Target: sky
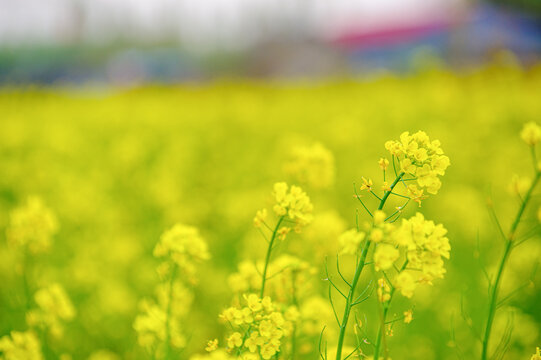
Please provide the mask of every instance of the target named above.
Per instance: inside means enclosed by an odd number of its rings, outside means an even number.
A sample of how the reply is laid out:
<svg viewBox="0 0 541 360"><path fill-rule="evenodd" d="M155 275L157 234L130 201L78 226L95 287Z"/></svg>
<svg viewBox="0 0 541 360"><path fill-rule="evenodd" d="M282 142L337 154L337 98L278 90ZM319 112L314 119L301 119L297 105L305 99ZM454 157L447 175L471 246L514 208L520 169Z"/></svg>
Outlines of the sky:
<svg viewBox="0 0 541 360"><path fill-rule="evenodd" d="M124 39L150 43L166 39L181 42L184 46L203 49L208 48L222 48L226 49L247 47L272 36L306 37L320 39L337 37L346 32L368 32L391 27L396 27L447 19L459 13L466 5L465 0L248 0L6 0L0 0L0 46L14 46L38 44L60 44L81 43L102 44L117 39Z"/></svg>

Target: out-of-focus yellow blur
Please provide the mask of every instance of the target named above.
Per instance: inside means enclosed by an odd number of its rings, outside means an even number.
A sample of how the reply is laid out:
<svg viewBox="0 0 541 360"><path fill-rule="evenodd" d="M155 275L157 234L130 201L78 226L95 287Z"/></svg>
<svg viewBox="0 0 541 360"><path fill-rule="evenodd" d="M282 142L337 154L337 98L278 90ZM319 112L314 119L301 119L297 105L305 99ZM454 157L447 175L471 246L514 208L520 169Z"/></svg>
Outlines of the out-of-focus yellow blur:
<svg viewBox="0 0 541 360"><path fill-rule="evenodd" d="M518 203L508 188L514 174L528 177L531 164L527 147L518 136L523 123L541 120L541 67L524 71L515 67L489 66L469 74L456 75L441 69L400 77L390 75L362 81L349 80L300 83L219 82L207 85L157 86L106 92L90 88L3 88L0 92L0 335L25 330L36 291L59 283L74 305L67 309L58 334L47 334L47 358L71 355L73 359L148 358L133 327L140 300L152 297L159 281L153 249L162 233L178 222L197 227L208 244L211 258L197 269L198 282L189 292L183 330L187 347L174 358L185 358L204 351L208 339L221 338L228 326L218 322L218 314L230 304L234 294L227 280L241 261L263 259L266 244L251 222L257 210L268 204L272 185L279 180L300 184L314 203L314 221L301 235L291 235L275 255L289 253L305 261L314 269L306 279L307 291L321 323L329 325L328 341L332 342L336 325L327 300L323 261L336 256L337 235L356 224L352 184L365 176L381 182L377 160L386 154L383 144L403 132L422 130L440 141L451 162L439 194L422 203L425 216L446 226L452 249L445 279L414 296L414 321L406 327L398 325L388 342L394 359L456 359L457 345L467 358L479 351L475 333L480 334L484 322L487 290L480 262L490 270L501 252L496 230L486 210L486 197L492 196L499 215L506 227ZM514 330L507 355L509 359L526 359L540 343L541 319L539 277L535 277L507 304L514 309ZM48 250L25 255L6 243L6 233L13 210L22 207L37 198L54 215L50 239L43 239ZM527 282L541 252L538 236L515 250L501 290L504 295ZM309 158L312 151L328 160L317 174L300 172L295 158ZM315 359L320 323L314 323L313 337L301 340L298 359ZM369 329L375 329L377 318L369 306L357 310ZM505 331L507 311L496 319L494 339ZM524 221L535 225L539 200L537 196ZM415 206L410 207L406 216L415 213Z"/></svg>

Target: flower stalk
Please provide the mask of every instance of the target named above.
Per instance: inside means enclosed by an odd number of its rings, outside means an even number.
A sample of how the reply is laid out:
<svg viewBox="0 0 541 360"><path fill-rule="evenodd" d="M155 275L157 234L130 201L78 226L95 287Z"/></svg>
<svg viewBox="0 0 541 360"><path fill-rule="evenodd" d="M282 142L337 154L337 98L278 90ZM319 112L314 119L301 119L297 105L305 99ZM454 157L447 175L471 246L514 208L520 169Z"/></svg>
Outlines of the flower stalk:
<svg viewBox="0 0 541 360"><path fill-rule="evenodd" d="M354 298L356 287L365 265L366 265L366 258L371 245L371 240L367 239L364 244L362 249L360 258L357 264L355 273L346 299L346 303L340 327L336 356L336 360L341 360L342 352L347 325L354 302ZM406 173L402 172L398 174L393 182L390 186L390 190L386 191L381 199L377 210L382 210L388 198L397 184L398 184Z"/></svg>
<svg viewBox="0 0 541 360"><path fill-rule="evenodd" d="M498 268L494 282L491 286L489 298L489 303L487 319L485 330L482 342L482 349L481 360L488 360L488 352L493 323L497 307L500 284L505 267L514 245L516 232L526 208L531 198L533 192L541 178L541 171L536 168L536 175L525 195L522 201L508 234L505 239L505 245L503 254L499 262Z"/></svg>
<svg viewBox="0 0 541 360"><path fill-rule="evenodd" d="M276 225L274 229L270 240L269 243L266 255L262 277L261 287L260 294L260 298L264 298L264 292L266 283L268 266L270 261L272 251L277 234L281 224L284 219L284 216L280 216L278 220Z"/></svg>

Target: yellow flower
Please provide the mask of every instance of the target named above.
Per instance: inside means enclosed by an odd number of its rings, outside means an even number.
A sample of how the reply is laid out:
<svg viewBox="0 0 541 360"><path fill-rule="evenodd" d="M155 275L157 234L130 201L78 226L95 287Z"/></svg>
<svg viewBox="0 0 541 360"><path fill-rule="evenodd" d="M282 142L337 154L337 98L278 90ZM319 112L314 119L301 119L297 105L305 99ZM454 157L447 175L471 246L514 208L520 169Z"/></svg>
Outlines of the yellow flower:
<svg viewBox="0 0 541 360"><path fill-rule="evenodd" d="M384 181L382 185L382 189L384 192L389 191L391 191L392 190L388 182L386 181Z"/></svg>
<svg viewBox="0 0 541 360"><path fill-rule="evenodd" d="M385 244L379 244L376 249L374 255L374 259L375 267L376 271L382 270L386 270L392 267L393 263L398 259L399 255L399 251L393 245Z"/></svg>
<svg viewBox="0 0 541 360"><path fill-rule="evenodd" d="M10 221L6 234L8 245L15 247L27 247L31 253L38 253L47 251L51 247L52 237L58 230L58 226L56 218L52 211L47 208L39 198L35 197L29 197L25 205L13 210L10 214Z"/></svg>
<svg viewBox="0 0 541 360"><path fill-rule="evenodd" d="M379 165L382 170L384 171L388 168L389 162L386 158L380 158L380 160L378 162Z"/></svg>
<svg viewBox="0 0 541 360"><path fill-rule="evenodd" d="M42 360L43 356L41 350L41 346L37 336L31 331L20 332L16 331L12 331L10 335L3 336L0 340L0 347L1 359L10 360Z"/></svg>
<svg viewBox="0 0 541 360"><path fill-rule="evenodd" d="M408 310L403 313L404 315L404 323L409 324L413 319L413 314L411 309L409 310Z"/></svg>
<svg viewBox="0 0 541 360"><path fill-rule="evenodd" d="M528 177L519 177L518 175L514 174L512 177L511 182L509 186L509 191L512 193L520 195L525 193L528 189L530 187L531 181Z"/></svg>
<svg viewBox="0 0 541 360"><path fill-rule="evenodd" d="M242 344L242 335L238 332L234 332L227 338L228 348L233 349L231 348L240 347Z"/></svg>
<svg viewBox="0 0 541 360"><path fill-rule="evenodd" d="M282 241L285 240L285 239L287 235L291 230L291 228L287 227L280 227L280 228L277 232L277 238Z"/></svg>
<svg viewBox="0 0 541 360"><path fill-rule="evenodd" d="M379 225L383 224L386 218L386 215L384 211L380 210L376 210L373 215L373 219L374 225Z"/></svg>
<svg viewBox="0 0 541 360"><path fill-rule="evenodd" d="M386 281L382 278L381 278L379 279L378 280L378 285L377 289L378 299L381 303L389 301L391 297L390 292L391 291L390 287Z"/></svg>
<svg viewBox="0 0 541 360"><path fill-rule="evenodd" d="M408 195L413 201L418 203L419 207L421 207L422 200L426 199L426 197L428 197L423 194L424 190L420 189L418 189L416 185L410 185L407 187L407 191Z"/></svg>
<svg viewBox="0 0 541 360"><path fill-rule="evenodd" d="M406 297L411 298L417 286L417 284L410 272L406 271L402 271L395 279L395 287L400 291L402 295Z"/></svg>
<svg viewBox="0 0 541 360"><path fill-rule="evenodd" d="M363 190L371 191L372 189L373 183L371 179L367 179L363 177L362 178L363 183L360 188L361 192Z"/></svg>
<svg viewBox="0 0 541 360"><path fill-rule="evenodd" d="M387 326L387 330L386 332L387 336L391 337L394 336L394 330L392 328L392 324L390 324Z"/></svg>
<svg viewBox="0 0 541 360"><path fill-rule="evenodd" d="M416 172L417 167L414 164L409 158L404 158L400 163L401 171L402 171L408 174L415 174Z"/></svg>
<svg viewBox="0 0 541 360"><path fill-rule="evenodd" d="M72 320L75 315L75 310L70 300L65 291L60 285L55 283L45 288L40 289L35 293L34 298L38 308L30 310L27 314L27 321L30 326L38 326L48 330L54 337L61 337L63 333L63 326L62 322Z"/></svg>
<svg viewBox="0 0 541 360"><path fill-rule="evenodd" d="M241 354L241 359L252 359L251 354L256 354L260 356L264 359L269 359L280 351L281 341L283 337L291 335L293 330L293 326L290 320L286 320L283 315L268 297L261 299L255 294L243 295L243 297L248 306L239 309L234 307L225 310L220 316L223 319L230 322L234 329L239 329L246 334L244 336L238 331L234 331L227 339L229 349L240 348ZM246 331L246 324L252 330L248 337ZM243 340L247 335L243 347ZM292 315L291 310L287 314ZM256 355L255 359L260 359ZM247 316L249 313L249 320Z"/></svg>
<svg viewBox="0 0 541 360"><path fill-rule="evenodd" d="M265 221L267 217L267 209L261 209L263 210L258 210L255 217L254 218L253 223L254 221L254 226L257 228L261 227L261 226Z"/></svg>
<svg viewBox="0 0 541 360"><path fill-rule="evenodd" d="M541 140L541 127L538 125L533 121L530 122L525 124L522 130L520 135L523 140L526 144L530 146L534 146L540 142Z"/></svg>
<svg viewBox="0 0 541 360"><path fill-rule="evenodd" d="M206 351L211 352L216 350L218 346L218 339L213 339L215 340L209 340L205 349Z"/></svg>
<svg viewBox="0 0 541 360"><path fill-rule="evenodd" d="M536 353L531 356L530 360L541 360L541 350L538 346L536 349Z"/></svg>
<svg viewBox="0 0 541 360"><path fill-rule="evenodd" d="M200 235L198 229L194 227L181 224L176 224L169 230L163 233L153 252L154 256L160 258L164 258L168 261L172 261L190 277L194 276L196 263L209 259L210 257L206 243Z"/></svg>
<svg viewBox="0 0 541 360"><path fill-rule="evenodd" d="M168 331L170 344L174 348L183 348L186 342L185 338L181 331L180 317L176 316L168 316L166 308L167 304L156 304L150 301L144 300L139 303L140 308L140 312L134 320L133 327L137 334L138 344L146 349L149 353L153 353L157 347L163 346L166 340Z"/></svg>
<svg viewBox="0 0 541 360"><path fill-rule="evenodd" d="M384 234L383 230L380 228L374 228L370 233L369 237L371 241L375 242L379 242L383 240Z"/></svg>
<svg viewBox="0 0 541 360"><path fill-rule="evenodd" d="M435 140L431 141L426 133L420 131L412 135L407 132L401 133L399 141L388 141L385 146L390 153L398 158L401 171L417 178L417 184L422 188L426 188L426 191L431 194L436 194L439 190L441 186L441 182L438 176L444 175L447 168L450 164L449 158L444 155L439 141Z"/></svg>
<svg viewBox="0 0 541 360"><path fill-rule="evenodd" d="M293 149L291 161L285 165L285 171L294 176L297 181L301 184L305 184L312 188L319 189L326 188L334 184L335 172L334 158L331 152L318 142L310 146L300 146Z"/></svg>
<svg viewBox="0 0 541 360"><path fill-rule="evenodd" d="M301 227L309 224L312 220L312 214L313 206L307 194L299 187L294 185L290 187L284 182L281 182L274 185L273 195L275 199L276 203L273 208L277 216L286 216L295 221L296 223L295 231L299 231Z"/></svg>
<svg viewBox="0 0 541 360"><path fill-rule="evenodd" d="M244 297L247 303L247 305L250 309L251 310L255 312L262 310L262 307L261 300L258 296L254 294L247 295L249 296L244 295Z"/></svg>
<svg viewBox="0 0 541 360"><path fill-rule="evenodd" d="M359 249L360 242L365 239L365 233L359 232L355 229L351 229L343 233L338 239L341 249L340 254L348 254L355 255Z"/></svg>
<svg viewBox="0 0 541 360"><path fill-rule="evenodd" d="M392 237L395 243L407 249L408 268L416 269L420 271L420 277L419 281L430 284L435 278L443 278L446 271L444 265L443 258L449 259L451 249L448 238L446 237L447 231L441 224L436 225L433 221L427 221L421 213L418 213L409 219L403 219L401 225L392 233Z"/></svg>

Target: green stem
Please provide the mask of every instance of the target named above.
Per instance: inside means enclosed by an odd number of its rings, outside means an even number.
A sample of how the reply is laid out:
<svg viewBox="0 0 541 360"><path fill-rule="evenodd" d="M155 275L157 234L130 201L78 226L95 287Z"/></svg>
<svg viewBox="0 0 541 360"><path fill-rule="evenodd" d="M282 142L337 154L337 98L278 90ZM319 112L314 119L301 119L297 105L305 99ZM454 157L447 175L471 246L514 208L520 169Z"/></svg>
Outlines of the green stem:
<svg viewBox="0 0 541 360"><path fill-rule="evenodd" d="M296 342L297 330L297 324L295 324L293 328L292 336L291 341L291 351L290 360L294 360L296 356L296 350L297 346ZM292 302L294 306L298 308L298 302L296 294L296 281L297 275L295 271L292 274Z"/></svg>
<svg viewBox="0 0 541 360"><path fill-rule="evenodd" d="M263 298L266 281L268 265L269 265L271 254L276 236L279 229L279 227L284 219L284 216L281 216L278 221L275 227L268 247L266 256L265 261L264 268L262 276L262 281L260 293L260 298Z"/></svg>
<svg viewBox="0 0 541 360"><path fill-rule="evenodd" d="M491 332L498 301L499 289L500 284L503 272L508 259L512 250L517 229L524 212L534 190L541 177L541 171L536 170L536 175L530 186L523 200L515 218L511 226L509 234L506 239L506 242L503 254L499 264L497 273L489 297L489 307L486 326L482 344L482 354L481 359L486 360L488 357L488 349Z"/></svg>
<svg viewBox="0 0 541 360"><path fill-rule="evenodd" d="M393 284L389 282L390 289L390 297L388 301L383 304L383 309L380 326L378 332L376 340L374 355L374 359L378 359L382 340L385 341L385 327L387 314L396 289ZM408 264L409 260L407 258L404 263L398 272L399 273L405 270ZM385 359L388 357L385 355ZM386 349L386 346L383 347Z"/></svg>
<svg viewBox="0 0 541 360"><path fill-rule="evenodd" d="M347 325L354 299L355 290L361 274L366 263L366 259L371 243L371 241L367 239L361 251L361 256L357 265L356 269L346 301L343 317L341 322L336 355L336 360L341 360L342 352ZM391 190L384 193L377 210L382 210L389 196L394 188L398 183L405 173L401 172L394 180L390 187Z"/></svg>
<svg viewBox="0 0 541 360"><path fill-rule="evenodd" d="M30 310L31 304L32 303L30 286L29 284L30 266L28 248L25 248L24 251L23 258L23 262L22 277L25 296L25 311L26 311Z"/></svg>
<svg viewBox="0 0 541 360"><path fill-rule="evenodd" d="M177 269L176 263L175 264L171 273L171 277L169 283L169 294L167 307L166 312L166 337L165 341L166 348L165 359L170 359L171 353L171 318L172 308L173 294L174 280L176 275Z"/></svg>

